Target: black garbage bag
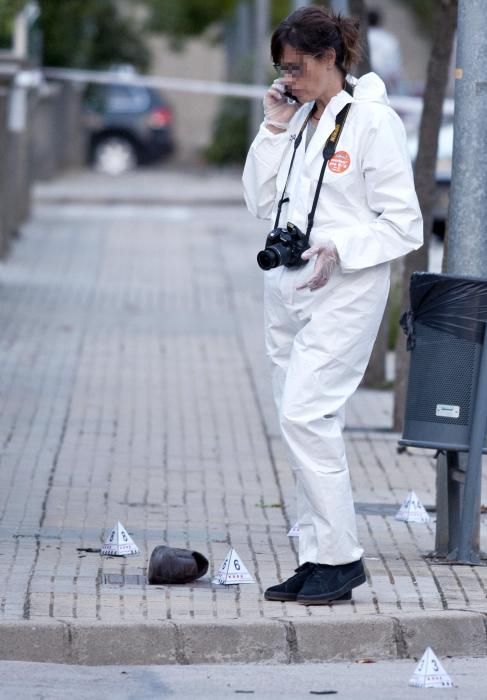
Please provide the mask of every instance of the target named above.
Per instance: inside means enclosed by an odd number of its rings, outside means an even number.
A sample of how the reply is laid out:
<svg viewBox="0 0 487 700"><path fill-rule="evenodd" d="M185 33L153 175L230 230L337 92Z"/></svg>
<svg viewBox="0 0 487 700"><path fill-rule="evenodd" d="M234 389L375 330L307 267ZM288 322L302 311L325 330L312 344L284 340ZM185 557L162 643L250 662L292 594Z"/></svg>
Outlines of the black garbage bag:
<svg viewBox="0 0 487 700"><path fill-rule="evenodd" d="M148 570L148 580L149 584L181 584L188 583L204 575L208 571L209 562L201 553L184 549L161 545L154 548L150 558Z"/></svg>
<svg viewBox="0 0 487 700"><path fill-rule="evenodd" d="M417 272L412 275L410 283L410 309L401 315L400 324L407 337L407 349L412 350L415 346L416 334L414 329L417 322L463 339L478 343L483 343L484 328L487 318L487 280L478 278L456 277L450 275L421 272Z"/></svg>

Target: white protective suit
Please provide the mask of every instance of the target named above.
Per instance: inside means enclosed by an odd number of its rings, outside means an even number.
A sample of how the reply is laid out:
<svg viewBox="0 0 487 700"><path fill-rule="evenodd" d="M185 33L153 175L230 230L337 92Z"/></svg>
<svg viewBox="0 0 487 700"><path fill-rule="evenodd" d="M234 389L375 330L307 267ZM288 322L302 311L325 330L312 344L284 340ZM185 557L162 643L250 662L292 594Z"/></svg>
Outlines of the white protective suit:
<svg viewBox="0 0 487 700"><path fill-rule="evenodd" d="M331 99L305 152L305 133L298 149L287 190L290 201L283 208L279 225L284 228L289 220L304 232L322 163L322 149L335 124L335 117L347 102L352 102L335 154L326 169L311 235L311 244L333 240L341 262L326 285L316 291L295 289L313 274L314 259L299 268L278 267L265 272L265 318L266 346L273 368L273 387L283 437L290 451L296 476L299 528L299 563L344 564L360 559L363 552L357 541L354 507L342 433L344 404L357 388L366 369L389 293L389 261L419 247L422 242L422 219L415 191L403 124L388 104L384 83L372 72L356 81L353 99L344 89ZM294 138L313 105L308 102L295 114L286 132L272 134L263 123L248 153L243 176L246 204L253 215L274 222L278 202L284 187L293 150Z"/></svg>

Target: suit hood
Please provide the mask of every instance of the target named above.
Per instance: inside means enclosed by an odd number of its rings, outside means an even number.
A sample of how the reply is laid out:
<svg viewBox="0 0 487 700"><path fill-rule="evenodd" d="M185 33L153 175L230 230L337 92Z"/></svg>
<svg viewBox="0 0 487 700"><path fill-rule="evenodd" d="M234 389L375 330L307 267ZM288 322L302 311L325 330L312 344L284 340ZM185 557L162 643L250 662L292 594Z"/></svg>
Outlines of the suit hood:
<svg viewBox="0 0 487 700"><path fill-rule="evenodd" d="M354 90L353 97L355 102L374 102L388 105L389 101L385 84L382 80L376 73L370 72L357 79L350 80L350 75L347 79L354 85Z"/></svg>

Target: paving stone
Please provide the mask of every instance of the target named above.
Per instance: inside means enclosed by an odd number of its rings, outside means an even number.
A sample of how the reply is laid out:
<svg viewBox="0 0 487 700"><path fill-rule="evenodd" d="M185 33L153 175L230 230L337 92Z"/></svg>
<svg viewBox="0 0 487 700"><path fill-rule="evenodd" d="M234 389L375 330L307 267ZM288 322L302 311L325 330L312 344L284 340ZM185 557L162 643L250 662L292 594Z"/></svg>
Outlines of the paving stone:
<svg viewBox="0 0 487 700"><path fill-rule="evenodd" d="M23 636L31 621L53 636L53 658L65 659L57 647L60 630L55 620L72 625L71 659L85 663L109 663L116 658L110 640L123 629L129 640L145 629L135 651L140 657L168 631L168 640L151 653L155 663L187 658L205 660L205 624L214 646L212 660L310 659L323 634L336 641L320 648L322 656L417 654L423 641L445 639L440 653L473 653L483 648L481 616L486 604L487 568L440 565L423 556L434 548L435 526L395 522L393 515L411 488L427 506L435 502L435 466L432 452L413 449L397 454L397 435L391 433L392 392L360 389L347 406L347 448L368 577L351 604L324 608L264 602L264 588L291 574L297 563L297 543L286 535L296 518L293 476L279 437L262 337L262 277L254 255L266 232L265 223L252 220L239 203L240 185L235 177L143 172L115 181L78 174L38 187L36 206L8 260L0 263L0 397L0 626L18 623ZM164 587L104 585L103 574L144 574L153 547L163 543L201 550L211 562L208 576L189 587ZM241 587L213 586L210 581L232 544L256 581ZM118 519L123 523L141 550L138 557L102 557L97 551ZM409 635L412 618L423 621L415 638ZM262 628L262 641L252 650L251 638ZM39 643L25 647L38 659ZM401 628L406 635L400 650L396 638ZM124 645L118 658L124 660L129 652ZM481 534L484 550L486 530L483 520ZM177 192L185 182L184 198Z"/></svg>

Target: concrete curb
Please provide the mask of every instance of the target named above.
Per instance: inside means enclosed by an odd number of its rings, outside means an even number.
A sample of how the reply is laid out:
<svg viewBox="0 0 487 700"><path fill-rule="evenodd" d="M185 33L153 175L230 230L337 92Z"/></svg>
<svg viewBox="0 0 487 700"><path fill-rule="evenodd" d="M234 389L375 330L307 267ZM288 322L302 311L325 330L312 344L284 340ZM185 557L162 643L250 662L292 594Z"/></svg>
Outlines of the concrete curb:
<svg viewBox="0 0 487 700"><path fill-rule="evenodd" d="M474 656L487 655L487 633L486 618L483 614L466 611L447 611L442 613L404 614L394 617L380 615L344 620L291 622L286 620L235 621L208 623L189 622L180 624L169 621L138 623L69 622L53 621L37 623L26 621L0 623L0 659L90 665L125 664L178 664L251 662L292 663L358 659L362 657L381 658L418 658L429 644L439 656Z"/></svg>

